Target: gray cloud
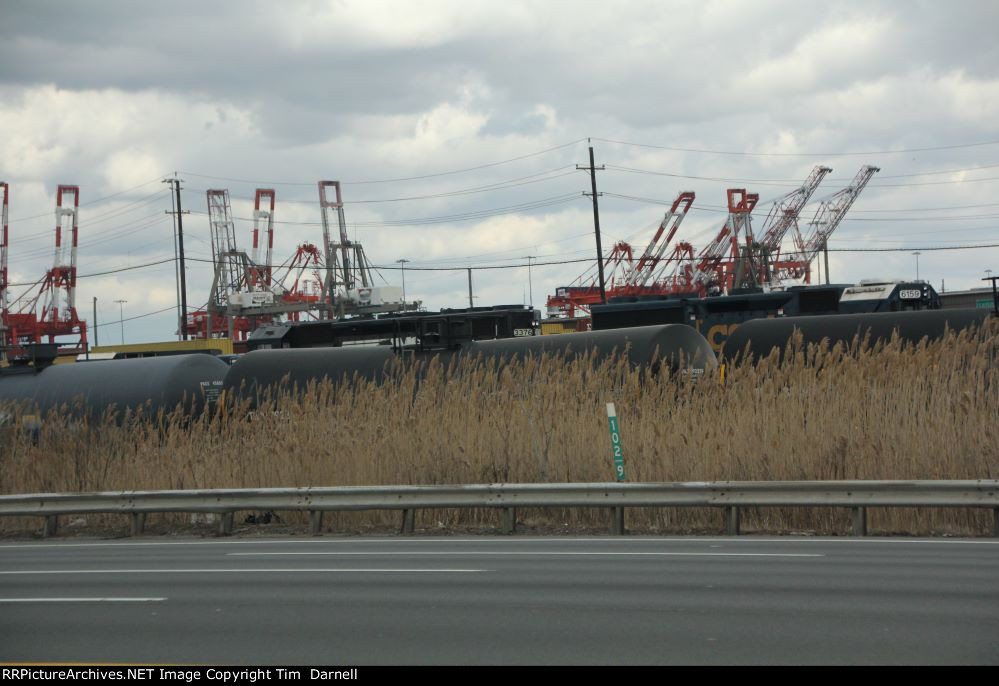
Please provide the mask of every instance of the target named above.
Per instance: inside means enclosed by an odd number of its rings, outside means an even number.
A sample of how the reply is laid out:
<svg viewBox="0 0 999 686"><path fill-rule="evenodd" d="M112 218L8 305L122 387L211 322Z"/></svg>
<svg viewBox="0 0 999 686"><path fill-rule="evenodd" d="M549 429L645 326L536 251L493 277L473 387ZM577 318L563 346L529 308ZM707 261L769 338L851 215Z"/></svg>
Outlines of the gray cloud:
<svg viewBox="0 0 999 686"><path fill-rule="evenodd" d="M84 202L122 191L123 196L86 206L81 214L81 273L172 254L169 218L154 218L169 202L119 209L160 187L157 175L186 170L185 206L203 213L205 187L229 186L242 214L255 186L278 182L278 218L282 257L303 240L318 240L314 180L340 177L344 182L419 176L509 159L588 136L681 148L796 153L925 148L999 139L999 8L992 2L861 2L769 2L494 3L173 3L169 4L6 2L0 32L0 123L8 148L0 173L13 189L12 222L12 268L29 279L41 273L48 259L55 183L80 183ZM608 237L633 239L639 251L664 209L615 197L609 193L670 200L683 188L697 191L699 204L682 231L702 241L718 229L726 186L746 186L771 199L788 190L819 161L836 169L819 195L841 188L864 162L883 168L834 238L844 248L987 241L995 235L994 208L908 213L901 210L989 204L996 181L948 182L997 176L995 172L885 178L999 163L996 146L859 157L755 157L682 152L595 142L598 163L702 178L678 178L610 170L600 173L602 222ZM390 266L401 256L426 264L447 259L466 264L534 253L570 260L592 253L585 174L485 192L368 205L356 201L434 195L520 178L585 161L586 145L581 145L462 174L385 184L346 185L349 218L375 261ZM923 254L920 270L955 287L970 285L999 252ZM363 226L410 218L451 216L573 193L575 200L505 216L402 226ZM833 267L853 279L912 268L910 255L837 255ZM461 304L463 275L421 274L411 282L432 307ZM172 289L169 267L154 279L132 271L99 287L81 283L81 297L134 287L137 309L144 289ZM475 278L484 293L521 294L526 272L483 272ZM534 270L536 296L576 277L584 266L570 265ZM193 254L209 255L205 216L193 213L187 222ZM206 290L207 267L195 265L192 290ZM147 336L162 336L162 320L153 320ZM248 235L247 221L236 221L241 236Z"/></svg>

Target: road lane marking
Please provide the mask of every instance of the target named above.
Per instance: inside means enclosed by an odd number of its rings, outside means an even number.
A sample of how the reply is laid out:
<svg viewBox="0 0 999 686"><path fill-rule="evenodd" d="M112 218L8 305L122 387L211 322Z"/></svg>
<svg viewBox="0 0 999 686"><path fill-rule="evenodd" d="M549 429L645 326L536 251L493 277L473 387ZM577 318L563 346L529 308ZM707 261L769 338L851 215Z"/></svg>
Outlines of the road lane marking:
<svg viewBox="0 0 999 686"><path fill-rule="evenodd" d="M77 548L92 547L149 547L221 545L285 545L302 544L321 545L395 543L428 544L432 543L449 544L473 543L490 544L577 543L639 544L652 543L698 543L705 542L742 544L765 543L792 544L803 543L933 545L962 545L999 546L999 541L993 540L958 539L921 539L869 537L863 538L841 537L829 538L815 537L755 538L751 536L729 537L684 537L646 538L635 536L613 538L598 536L587 538L562 538L557 536L512 538L506 536L486 537L480 538L389 538L348 538L268 539L251 540L205 541L133 542L129 541L90 543L46 543L0 544L0 550L15 549Z"/></svg>
<svg viewBox="0 0 999 686"><path fill-rule="evenodd" d="M692 557L768 557L791 558L808 558L825 557L825 554L789 553L730 553L708 552L605 552L565 551L396 551L389 552L375 551L330 551L317 552L313 551L291 552L275 552L226 553L227 556L252 557L265 556L658 556L667 557L671 556Z"/></svg>
<svg viewBox="0 0 999 686"><path fill-rule="evenodd" d="M67 597L65 598L0 598L0 603L45 603L68 602L72 603L93 602L160 602L168 600L164 597L133 598L123 597L116 598L112 597L103 598L89 597Z"/></svg>
<svg viewBox="0 0 999 686"><path fill-rule="evenodd" d="M0 575L57 575L80 574L186 574L229 573L233 574L244 573L280 573L284 574L293 573L473 573L491 571L483 569L411 569L369 568L365 569L341 568L287 569L283 568L265 569L254 569L241 568L237 569L97 569L69 570L34 570L0 571Z"/></svg>

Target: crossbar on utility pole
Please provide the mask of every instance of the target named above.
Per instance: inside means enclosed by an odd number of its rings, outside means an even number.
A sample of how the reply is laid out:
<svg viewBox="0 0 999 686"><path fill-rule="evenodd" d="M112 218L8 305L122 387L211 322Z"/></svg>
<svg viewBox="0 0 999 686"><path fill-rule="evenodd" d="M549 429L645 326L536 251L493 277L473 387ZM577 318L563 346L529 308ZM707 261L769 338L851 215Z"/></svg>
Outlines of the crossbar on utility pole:
<svg viewBox="0 0 999 686"><path fill-rule="evenodd" d="M594 223L599 281L601 303L606 303L606 295L604 271L599 219L598 199L595 171L605 169L604 164L597 168L594 164L594 156L593 147L589 146L589 166L576 165L577 170L585 170L589 172L591 177L591 193L584 193L584 195L590 195L592 198L594 217Z"/></svg>

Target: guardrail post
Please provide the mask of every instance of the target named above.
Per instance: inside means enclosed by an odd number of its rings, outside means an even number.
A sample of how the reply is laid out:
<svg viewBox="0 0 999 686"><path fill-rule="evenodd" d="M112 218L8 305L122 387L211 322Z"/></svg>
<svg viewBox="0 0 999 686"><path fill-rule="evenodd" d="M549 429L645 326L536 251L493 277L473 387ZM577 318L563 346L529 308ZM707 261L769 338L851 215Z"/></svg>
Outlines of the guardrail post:
<svg viewBox="0 0 999 686"><path fill-rule="evenodd" d="M310 533L314 536L320 536L322 529L323 511L319 510L309 510L310 522Z"/></svg>
<svg viewBox="0 0 999 686"><path fill-rule="evenodd" d="M502 516L502 531L506 534L514 534L516 529L516 508L504 508Z"/></svg>
<svg viewBox="0 0 999 686"><path fill-rule="evenodd" d="M55 536L58 528L58 519L57 515L49 515L45 517L45 523L43 531L43 537L47 538L53 536Z"/></svg>
<svg viewBox="0 0 999 686"><path fill-rule="evenodd" d="M999 538L999 508L993 508L993 537Z"/></svg>
<svg viewBox="0 0 999 686"><path fill-rule="evenodd" d="M735 536L740 535L740 511L738 506L725 506L725 525L726 535Z"/></svg>
<svg viewBox="0 0 999 686"><path fill-rule="evenodd" d="M625 535L624 508L619 506L613 508L613 517L611 531L613 535Z"/></svg>
<svg viewBox="0 0 999 686"><path fill-rule="evenodd" d="M867 536L867 515L865 507L854 507L852 510L852 518L853 536Z"/></svg>
<svg viewBox="0 0 999 686"><path fill-rule="evenodd" d="M232 512L225 512L220 514L219 527L219 534L223 536L231 535L233 529L234 513Z"/></svg>
<svg viewBox="0 0 999 686"><path fill-rule="evenodd" d="M414 531L414 509L404 509L402 515L401 534L412 534Z"/></svg>
<svg viewBox="0 0 999 686"><path fill-rule="evenodd" d="M146 512L133 512L131 515L131 536L143 535L146 516Z"/></svg>

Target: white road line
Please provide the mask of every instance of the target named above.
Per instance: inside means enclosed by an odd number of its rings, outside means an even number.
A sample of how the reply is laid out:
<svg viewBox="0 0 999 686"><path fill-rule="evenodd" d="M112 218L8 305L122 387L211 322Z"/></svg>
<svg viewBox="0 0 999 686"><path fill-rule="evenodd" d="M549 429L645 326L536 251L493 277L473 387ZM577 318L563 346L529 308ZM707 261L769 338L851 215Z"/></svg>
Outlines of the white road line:
<svg viewBox="0 0 999 686"><path fill-rule="evenodd" d="M134 598L123 597L119 598L112 597L108 598L80 597L68 597L64 598L0 598L0 603L47 603L68 602L72 603L93 602L160 602L168 600L164 597Z"/></svg>
<svg viewBox="0 0 999 686"><path fill-rule="evenodd" d="M203 540L159 542L153 541L124 541L92 543L44 543L0 544L0 550L91 547L139 547L225 545L290 545L297 544L326 545L394 543L427 544L431 543L452 544L459 543L512 544L596 542L614 544L721 542L737 544L772 543L793 544L803 543L933 545L970 545L999 546L999 540L957 539L916 539L879 537L875 536L862 538L846 537L811 537L757 538L751 535L736 537L644 537L634 536L618 537L596 536L587 538L550 536L533 537L485 536L478 538L419 538L413 537L357 538L257 539Z"/></svg>
<svg viewBox="0 0 999 686"><path fill-rule="evenodd" d="M237 574L244 573L279 573L283 574L298 573L472 573L490 571L483 569L406 569L372 568L364 569L338 568L290 569L281 568L267 569L252 569L241 568L237 569L115 569L61 570L34 570L0 571L0 575L56 575L85 574L198 574L221 573Z"/></svg>
<svg viewBox="0 0 999 686"><path fill-rule="evenodd" d="M352 551L320 552L309 551L305 552L267 552L245 553L227 553L226 556L254 557L265 556L418 556L597 556L658 556L665 557L672 556L695 557L760 557L805 558L825 557L825 554L787 553L730 553L708 552L600 552L566 551L425 551L388 552L370 551L360 552Z"/></svg>

